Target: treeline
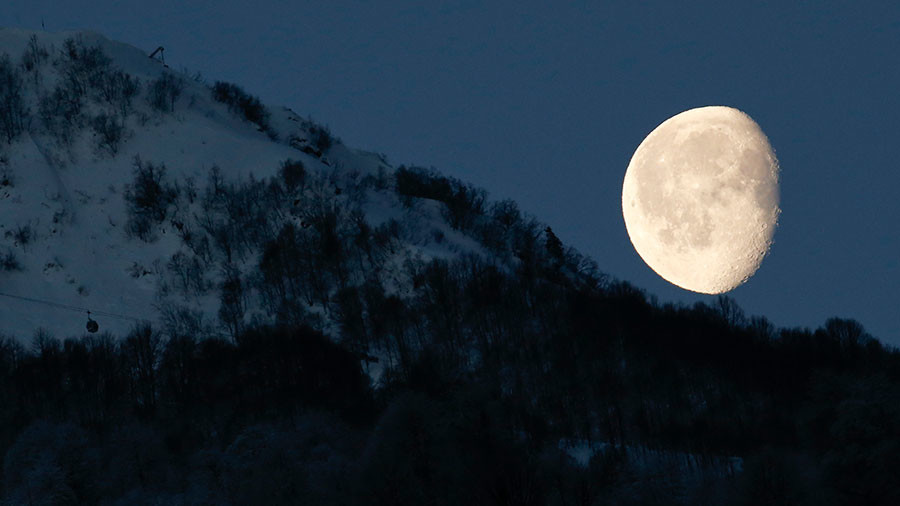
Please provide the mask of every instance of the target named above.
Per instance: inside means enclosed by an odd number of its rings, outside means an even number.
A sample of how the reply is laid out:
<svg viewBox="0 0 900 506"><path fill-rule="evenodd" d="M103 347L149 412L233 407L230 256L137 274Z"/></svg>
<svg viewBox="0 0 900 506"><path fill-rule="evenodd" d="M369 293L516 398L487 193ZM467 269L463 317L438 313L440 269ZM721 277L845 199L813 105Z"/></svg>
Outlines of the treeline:
<svg viewBox="0 0 900 506"><path fill-rule="evenodd" d="M58 340L39 335L28 350L5 338L0 344L0 397L2 403L3 497L8 504L420 504L541 504L559 494L563 498L596 497L626 469L622 455L611 453L584 470L570 462L557 449L524 443L512 430L504 401L475 382L460 383L439 397L396 385L387 395L372 391L356 357L310 328L260 328L245 332L237 342L181 336L165 338L143 325L118 342L108 335Z"/></svg>
<svg viewBox="0 0 900 506"><path fill-rule="evenodd" d="M3 495L10 504L46 501L61 504L247 504L296 504L299 498L317 504L893 504L897 496L898 361L896 352L876 346L854 321L834 319L818 331L788 330L775 334L761 322L742 322L727 298L716 307L656 307L624 283L593 294L563 286L554 328L527 328L550 320L545 316L527 318L512 332L516 301L504 309L490 293L469 302L473 292L502 281L494 290L516 295L516 280L470 260L456 264L431 263L416 301L393 303L400 318L389 318L390 334L425 335L425 342L409 341L409 355L399 354L374 390L357 354L309 327L266 326L247 328L235 340L164 334L142 325L120 340L106 334L58 340L39 334L27 348L10 339L0 340L0 450L4 452ZM602 441L587 466L580 466L559 448L560 439ZM441 319L436 307L449 277L458 277L456 319ZM662 466L639 456L640 452L691 455L685 462ZM481 343L468 342L455 332L471 330L478 321L483 326ZM726 466L724 456L743 457L741 467Z"/></svg>
<svg viewBox="0 0 900 506"><path fill-rule="evenodd" d="M139 326L119 341L108 334L58 340L40 334L28 349L9 339L0 339L0 441L4 454L2 480L7 504L74 504L121 503L142 504L160 497L193 497L190 503L207 501L229 492L226 487L259 487L261 483L234 483L234 479L246 480L236 468L253 465L239 457L241 452L252 454L264 443L251 440L257 432L261 438L280 438L279 430L311 440L291 442L292 448L271 448L272 452L296 450L300 446L313 453L317 450L315 433L296 433L302 426L341 436L368 423L373 415L373 395L357 358L318 332L306 327L257 328L243 333L237 342L187 336L164 336L148 326ZM286 500L290 484L277 484L283 490L270 492ZM208 488L197 492L193 478L211 482ZM258 468L253 479L268 480L263 468ZM266 462L270 472L278 472L279 461ZM205 474L206 465L222 466ZM236 491L235 499L247 492Z"/></svg>
<svg viewBox="0 0 900 506"><path fill-rule="evenodd" d="M188 312L172 312L162 332L165 350L183 341L191 353L177 362L183 370L217 366L225 376L239 373L245 334L272 332L249 309L261 305L269 318L284 328L321 327L330 320L341 350L379 379L356 393L357 412L312 400L300 405L328 413L353 429L327 440L325 452L346 467L315 472L340 476L324 503L580 504L893 504L900 496L894 477L900 440L900 355L868 335L855 320L831 319L821 329L776 329L762 317L747 318L732 300L721 296L714 305L660 305L627 283L610 281L544 226L519 212L513 202L488 203L463 184L426 171L397 171L392 181L308 173L301 162L288 160L272 180L227 182L213 169L204 190L159 180L159 188L179 188L154 226L173 224L189 210L200 220L182 222L179 231L186 247L169 261L174 289L204 293L217 285L222 304L219 314L232 339L203 338L203 326ZM193 451L234 451L248 430L282 470L285 453L298 435L298 415L277 409L297 401L286 388L300 355L275 365L260 363L258 399L277 399L263 405L247 404L241 389L229 386L224 397L205 387L185 405L218 406L218 415L177 415L192 426L215 426L216 440L195 434ZM450 261L406 259L401 272L391 272L386 261L401 253L413 222L369 225L359 210L367 189L392 187L414 207L424 197L448 206L444 218L453 225L452 205L461 205L465 232L479 239L488 255L472 252ZM145 423L178 426L158 410L171 403L161 363L144 374L145 382L118 402ZM290 504L295 490L317 483L318 476L300 473L302 485L279 473L278 486L251 472L242 485L260 495L289 487L283 496L262 495L266 502ZM595 447L589 466L580 467L559 449L563 439ZM242 502L240 493L206 476L202 481L224 501ZM389 274L408 278L407 290L389 290ZM662 464L641 455L681 455L679 462ZM168 481L150 494L180 489ZM203 271L211 262L220 266L219 273ZM244 380L218 378L218 386ZM256 258L252 272L239 269ZM480 429L483 439L467 439ZM272 359L291 355L275 351ZM134 169L147 171L147 161Z"/></svg>

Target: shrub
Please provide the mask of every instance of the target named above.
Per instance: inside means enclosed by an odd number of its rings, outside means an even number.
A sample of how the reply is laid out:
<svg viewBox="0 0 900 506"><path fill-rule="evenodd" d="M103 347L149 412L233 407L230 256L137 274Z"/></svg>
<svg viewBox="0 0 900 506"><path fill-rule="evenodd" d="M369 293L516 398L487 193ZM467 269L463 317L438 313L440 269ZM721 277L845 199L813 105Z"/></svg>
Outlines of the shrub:
<svg viewBox="0 0 900 506"><path fill-rule="evenodd" d="M119 146L124 136L125 129L123 124L118 121L116 117L102 113L95 117L91 125L95 133L98 137L98 147L108 152L113 156L117 154Z"/></svg>
<svg viewBox="0 0 900 506"><path fill-rule="evenodd" d="M22 83L21 77L7 54L0 57L0 128L9 143L24 130L27 117L27 111L24 105L21 93Z"/></svg>
<svg viewBox="0 0 900 506"><path fill-rule="evenodd" d="M410 205L412 201L410 197L431 199L445 202L449 200L452 195L452 187L449 180L423 168L400 166L395 173L396 185L396 192L403 198L405 205Z"/></svg>
<svg viewBox="0 0 900 506"><path fill-rule="evenodd" d="M152 226L164 222L170 204L174 203L177 197L177 192L165 182L166 169L164 165L157 167L150 163L143 163L138 156L134 158L134 182L125 189L124 197L128 205L128 219L126 227L128 233L145 241L150 241L152 237Z"/></svg>
<svg viewBox="0 0 900 506"><path fill-rule="evenodd" d="M184 86L183 80L165 71L158 79L153 81L150 85L147 98L150 105L153 109L162 112L173 112L176 101L183 90Z"/></svg>
<svg viewBox="0 0 900 506"><path fill-rule="evenodd" d="M408 206L412 204L412 198L428 198L445 203L444 216L454 229L468 229L473 226L475 218L486 213L484 208L486 196L484 191L465 184L455 179L442 176L432 171L416 167L407 168L402 166L396 170L396 190L404 204Z"/></svg>
<svg viewBox="0 0 900 506"><path fill-rule="evenodd" d="M12 234L13 238L18 245L25 246L31 243L34 237L32 228L28 224L23 226L18 226Z"/></svg>
<svg viewBox="0 0 900 506"><path fill-rule="evenodd" d="M86 46L83 41L79 38L69 38L65 40L63 46L61 63L64 65L71 65L77 67L84 73L89 74L106 68L110 65L111 60L103 51L99 46Z"/></svg>
<svg viewBox="0 0 900 506"><path fill-rule="evenodd" d="M446 206L444 216L453 228L460 230L469 230L474 226L476 218L485 213L484 206L486 199L486 192L470 185L464 185L454 181L454 191L449 201L445 202Z"/></svg>
<svg viewBox="0 0 900 506"><path fill-rule="evenodd" d="M16 271L21 271L22 269L21 265L18 260L15 254L11 249L7 249L6 253L0 257L0 269L7 272Z"/></svg>
<svg viewBox="0 0 900 506"><path fill-rule="evenodd" d="M110 70L111 60L99 46L88 47L79 39L68 38L64 43L61 56L57 63L61 68L61 73L63 77L63 86L78 97L86 96L88 90L98 86Z"/></svg>
<svg viewBox="0 0 900 506"><path fill-rule="evenodd" d="M231 112L239 114L249 121L256 124L264 131L268 132L272 129L269 124L269 113L265 106L260 102L258 98L247 93L237 85L225 82L217 81L212 89L213 97L216 101L226 104Z"/></svg>
<svg viewBox="0 0 900 506"><path fill-rule="evenodd" d="M59 85L50 94L42 97L39 103L39 113L43 124L47 131L61 142L67 145L71 143L73 136L81 122L82 100L78 95Z"/></svg>
<svg viewBox="0 0 900 506"><path fill-rule="evenodd" d="M341 142L332 136L330 129L326 126L320 125L309 118L304 120L301 126L309 132L310 140L309 138L311 144L322 153L327 152L333 144Z"/></svg>
<svg viewBox="0 0 900 506"><path fill-rule="evenodd" d="M561 241L552 230L550 226L547 226L544 231L545 235L545 245L547 253L551 259L561 263L564 259L564 254L563 245Z"/></svg>
<svg viewBox="0 0 900 506"><path fill-rule="evenodd" d="M118 70L107 74L101 80L99 84L99 94L100 98L116 108L123 117L127 116L131 111L133 98L140 92L140 80Z"/></svg>
<svg viewBox="0 0 900 506"><path fill-rule="evenodd" d="M304 187L306 174L305 168L301 161L290 159L283 161L281 166L280 173L285 185L285 188L292 193L299 188L301 192Z"/></svg>
<svg viewBox="0 0 900 506"><path fill-rule="evenodd" d="M4 167L0 170L0 188L5 187L14 187L14 180L12 172L8 168ZM0 156L0 166L4 165L4 159Z"/></svg>
<svg viewBox="0 0 900 506"><path fill-rule="evenodd" d="M205 264L197 257L192 255L190 256L179 251L172 255L167 265L168 270L174 274L183 293L188 294L195 294L202 295L208 291L210 285L205 276L206 270Z"/></svg>
<svg viewBox="0 0 900 506"><path fill-rule="evenodd" d="M38 40L36 35L32 35L27 46L25 51L22 56L22 66L26 71L31 72L47 61L49 54L43 46L39 45Z"/></svg>
<svg viewBox="0 0 900 506"><path fill-rule="evenodd" d="M245 292L245 283L242 283L240 270L228 264L223 270L223 275L224 279L221 285L220 300L220 306L218 314L220 320L228 329L231 334L233 339L237 339L238 335L242 332L244 316L247 308L247 302Z"/></svg>

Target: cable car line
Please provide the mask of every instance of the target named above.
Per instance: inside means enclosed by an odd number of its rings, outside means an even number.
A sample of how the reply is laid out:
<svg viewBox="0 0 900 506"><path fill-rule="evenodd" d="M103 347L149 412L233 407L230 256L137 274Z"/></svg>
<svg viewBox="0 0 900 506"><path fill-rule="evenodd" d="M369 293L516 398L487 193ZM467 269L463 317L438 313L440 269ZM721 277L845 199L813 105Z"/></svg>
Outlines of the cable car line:
<svg viewBox="0 0 900 506"><path fill-rule="evenodd" d="M92 311L87 308L39 299L21 296L0 292L0 296L32 302L40 303L55 307L62 309L84 313L85 312L89 314L89 320L91 314L99 316L129 320L139 322L145 321L145 319L109 312L101 311Z"/></svg>

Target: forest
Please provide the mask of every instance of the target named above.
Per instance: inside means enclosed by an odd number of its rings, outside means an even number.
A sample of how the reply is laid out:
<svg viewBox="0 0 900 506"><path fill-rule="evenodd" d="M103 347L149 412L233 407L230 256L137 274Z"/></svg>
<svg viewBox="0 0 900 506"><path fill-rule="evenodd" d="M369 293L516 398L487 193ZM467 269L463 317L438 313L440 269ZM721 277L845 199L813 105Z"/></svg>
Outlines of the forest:
<svg viewBox="0 0 900 506"><path fill-rule="evenodd" d="M159 323L137 323L127 335L97 334L0 336L0 504L179 505L221 504L318 505L897 505L900 501L900 352L868 334L858 321L831 317L818 328L777 328L762 316L749 317L728 296L690 306L662 302L627 282L610 277L511 201L490 201L485 191L426 168L410 167L364 175L348 169L318 172L298 158L284 160L272 178L228 179L213 165L205 182L174 176L165 165L137 157L121 164L133 177L123 193L128 213L124 228L129 242L153 244L166 229L178 235L180 249L159 266L134 265L132 277L157 276L160 292L173 300L213 296L219 308L215 325L185 304L163 304ZM140 105L162 116L177 110L185 82L173 73L144 84L116 69L101 51L71 42L53 59L35 42L17 65L0 58L0 100L7 108L0 130L11 141L29 124L65 145L78 128L92 128L99 149L113 157L127 140ZM256 97L229 83L215 83L208 96L276 140L269 113ZM418 229L413 219L368 221L366 197L378 192L390 193L408 214L436 208L445 228ZM43 99L32 123L13 92L53 66L65 76ZM432 258L404 255L410 242L445 243L448 232L468 236L478 247ZM320 158L341 141L308 119L312 143L284 139L306 154ZM89 117L86 104L103 102L110 112ZM8 252L3 270L16 270L17 259Z"/></svg>
<svg viewBox="0 0 900 506"><path fill-rule="evenodd" d="M221 282L222 319L232 322L232 336L209 336L188 315L175 313L162 329L138 324L128 336L97 334L58 339L38 332L28 347L10 337L0 340L0 438L3 493L7 504L489 504L504 505L699 504L888 505L900 502L900 353L867 334L859 322L832 317L819 329L776 329L763 317L748 318L729 297L687 307L661 303L626 282L613 280L507 201L487 205L480 192L426 170L401 167L390 182L411 206L425 197L445 203L447 222L481 238L494 254L406 263L413 293L401 296L386 291L375 267L404 234L398 225L371 228L355 213L310 214L311 226L285 225L263 242L256 279L233 272ZM237 316L251 285L258 289L277 320L273 323L247 322ZM244 254L245 237L219 232L209 257ZM282 192L299 185L296 161L282 166L281 181L258 187ZM307 308L321 302L340 326L329 336ZM566 450L579 444L592 450L581 463ZM210 289L186 276L183 290ZM137 189L148 164L135 162ZM374 366L383 369L377 383L369 373ZM136 219L152 219L135 206Z"/></svg>

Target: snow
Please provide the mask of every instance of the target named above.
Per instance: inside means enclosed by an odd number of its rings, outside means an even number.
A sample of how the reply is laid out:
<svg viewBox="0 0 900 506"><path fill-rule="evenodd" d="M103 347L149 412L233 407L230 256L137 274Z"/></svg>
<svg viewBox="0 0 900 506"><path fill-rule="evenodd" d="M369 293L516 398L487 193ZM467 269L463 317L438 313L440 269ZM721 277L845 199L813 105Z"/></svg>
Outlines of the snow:
<svg viewBox="0 0 900 506"><path fill-rule="evenodd" d="M185 86L172 114L152 111L145 99L147 84L168 70L146 52L90 32L37 32L0 28L0 53L9 53L13 62L18 62L32 35L51 52L51 61L68 37L80 38L86 46L99 45L112 60L113 66L141 79L143 92L134 101L135 113L127 117L128 136L114 156L97 148L97 139L89 126L75 133L71 146L63 147L43 131L36 113L39 95L46 94L60 78L49 62L43 66L40 92L28 81L24 87L25 100L33 114L31 131L19 136L11 145L0 144L0 153L7 161L0 169L12 173L13 186L0 187L0 256L12 250L22 267L20 272L0 272L0 293L124 316L120 318L95 316L102 330L123 337L139 319L159 325L161 307L174 304L203 312L205 321L217 323L218 298L215 293L192 297L164 292L167 276L165 265L174 252L185 249L175 231L163 226L151 244L127 237L125 189L133 180L134 157L158 166L165 165L170 182L192 177L202 193L210 168L218 166L225 181L247 180L251 175L258 180L276 175L281 163L288 158L302 161L310 174L320 173L337 181L369 177L392 181L392 169L383 156L335 144L322 160L288 145L291 139L307 139L303 118L287 107L267 106L276 140L212 99L209 87L177 72ZM439 202L424 200L406 209L389 186L380 190L367 188L363 206L367 221L374 227L393 219L401 223L405 235L396 255L388 260L385 276L395 292L410 287L405 259L451 258L464 253L485 254L479 243L449 227L441 216ZM87 314L79 310L63 309L54 305L0 296L0 332L27 342L39 327L60 338L83 335ZM30 227L34 234L29 244L19 244L14 237L19 227ZM96 103L86 104L88 114L101 112ZM371 367L376 381L381 368ZM326 329L335 330L326 320Z"/></svg>

